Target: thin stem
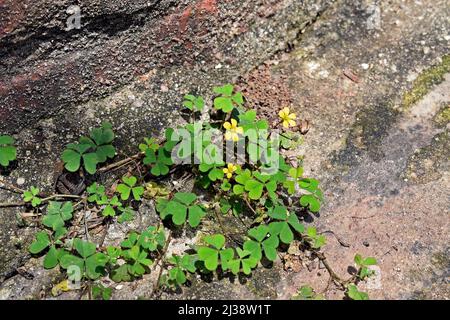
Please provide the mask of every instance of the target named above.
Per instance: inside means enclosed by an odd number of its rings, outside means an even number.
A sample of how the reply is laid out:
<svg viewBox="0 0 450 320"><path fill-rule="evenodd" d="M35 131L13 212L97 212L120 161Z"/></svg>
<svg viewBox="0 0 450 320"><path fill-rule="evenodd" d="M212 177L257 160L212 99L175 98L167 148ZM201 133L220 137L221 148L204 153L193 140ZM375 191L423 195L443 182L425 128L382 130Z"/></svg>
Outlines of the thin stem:
<svg viewBox="0 0 450 320"><path fill-rule="evenodd" d="M143 153L139 153L125 159L118 161L107 166L99 169L98 172L102 173L107 172L111 170L125 165L135 160L140 159L143 155Z"/></svg>
<svg viewBox="0 0 450 320"><path fill-rule="evenodd" d="M18 187L17 187L10 183L0 178L0 183L3 184L3 188L6 188L17 193L23 193L26 191L22 189ZM0 188L2 188L1 185Z"/></svg>
<svg viewBox="0 0 450 320"><path fill-rule="evenodd" d="M0 208L11 207L19 207L24 206L27 204L24 202L19 202L15 203L0 203Z"/></svg>
<svg viewBox="0 0 450 320"><path fill-rule="evenodd" d="M76 195L57 194L56 194L55 194L48 197L42 199L42 202L46 202L53 199L60 198L66 198L79 199L83 199L83 197Z"/></svg>
<svg viewBox="0 0 450 320"><path fill-rule="evenodd" d="M172 239L172 235L170 231L169 232L168 237L166 241L166 243L160 255L159 259L155 264L155 268L161 261L160 269L158 275L157 280L154 286L153 294L154 294L158 291L161 278L163 270L164 262L164 257L167 251L169 246Z"/></svg>

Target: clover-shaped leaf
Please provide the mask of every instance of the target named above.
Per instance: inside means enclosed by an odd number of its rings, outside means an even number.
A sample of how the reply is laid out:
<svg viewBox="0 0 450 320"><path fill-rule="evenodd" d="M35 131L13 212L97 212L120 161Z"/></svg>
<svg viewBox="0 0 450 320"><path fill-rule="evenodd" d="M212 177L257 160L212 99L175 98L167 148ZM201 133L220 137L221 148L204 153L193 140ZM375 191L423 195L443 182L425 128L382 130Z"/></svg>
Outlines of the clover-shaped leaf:
<svg viewBox="0 0 450 320"><path fill-rule="evenodd" d="M167 261L175 266L168 271L168 280L169 284L176 285L180 285L184 284L187 280L186 273L193 273L197 270L195 264L196 260L195 256L191 255L185 255L181 257L176 255L169 257Z"/></svg>
<svg viewBox="0 0 450 320"><path fill-rule="evenodd" d="M219 260L219 255L225 243L225 237L220 234L215 235L206 236L202 239L209 245L208 247L204 246L199 247L197 251L198 257L200 261L203 261L207 270L212 271L216 270L218 266ZM225 261L228 259L224 259Z"/></svg>
<svg viewBox="0 0 450 320"><path fill-rule="evenodd" d="M214 106L217 110L221 110L226 113L230 112L236 107L241 107L244 102L243 96L241 92L234 93L234 85L228 84L221 87L215 87L213 91L221 96L214 98Z"/></svg>
<svg viewBox="0 0 450 320"><path fill-rule="evenodd" d="M173 164L170 153L164 148L159 148L157 152L150 148L145 151L145 157L143 161L145 165L152 165L151 172L154 176L168 175L169 171L169 166Z"/></svg>
<svg viewBox="0 0 450 320"><path fill-rule="evenodd" d="M306 236L308 237L311 242L311 247L315 249L320 249L326 243L326 239L325 236L317 234L317 232L316 228L312 227L308 227L306 232Z"/></svg>
<svg viewBox="0 0 450 320"><path fill-rule="evenodd" d="M260 199L263 193L264 189L266 189L271 198L276 198L275 192L277 188L277 181L275 176L268 175L262 174L258 172L254 172L253 175L255 179L251 179L245 182L245 190L249 192L249 199L256 200Z"/></svg>
<svg viewBox="0 0 450 320"><path fill-rule="evenodd" d="M150 150L157 151L159 148L159 144L158 144L156 139L154 138L144 138L144 141L145 143L139 145L139 149L140 151L145 153L147 149L152 149Z"/></svg>
<svg viewBox="0 0 450 320"><path fill-rule="evenodd" d="M300 202L301 206L308 208L309 208L310 211L315 213L320 211L320 202L316 196L307 194L309 195L302 195L300 199Z"/></svg>
<svg viewBox="0 0 450 320"><path fill-rule="evenodd" d="M367 293L359 291L356 285L352 284L350 284L347 286L347 290L346 292L347 296L353 300L369 300L369 297Z"/></svg>
<svg viewBox="0 0 450 320"><path fill-rule="evenodd" d="M106 191L104 186L100 185L96 182L95 182L86 189L89 195L88 197L88 201L91 202L95 202L99 205L102 200L102 199L105 195L105 191Z"/></svg>
<svg viewBox="0 0 450 320"><path fill-rule="evenodd" d="M45 269L51 269L57 266L61 257L67 252L62 249L57 249L53 243L49 236L45 231L42 231L37 233L35 237L35 241L31 244L29 248L29 252L33 254L38 254L44 251L45 249L49 248L44 258L43 264Z"/></svg>
<svg viewBox="0 0 450 320"><path fill-rule="evenodd" d="M174 224L179 225L183 225L186 221L187 216L190 227L196 227L200 224L201 218L203 218L206 214L205 210L199 205L193 204L197 197L194 193L182 193L180 192L175 194L173 199L170 201L164 200L162 199L158 202L157 209L160 213L161 218L164 219L169 216L172 216L172 220Z"/></svg>
<svg viewBox="0 0 450 320"><path fill-rule="evenodd" d="M208 178L212 181L220 180L224 177L224 173L222 168L224 165L223 161L222 163L214 164L209 164L203 163L199 165L199 170L204 173L208 172Z"/></svg>
<svg viewBox="0 0 450 320"><path fill-rule="evenodd" d="M356 254L354 258L354 260L356 264L359 268L358 277L361 279L365 279L365 278L370 276L373 274L373 270L370 270L368 267L372 265L376 265L377 264L377 260L373 257L371 257L363 258L360 254Z"/></svg>
<svg viewBox="0 0 450 320"><path fill-rule="evenodd" d="M129 281L133 280L132 279L131 272L131 266L128 264L124 264L120 266L117 266L111 270L111 279L116 282Z"/></svg>
<svg viewBox="0 0 450 320"><path fill-rule="evenodd" d="M99 163L105 162L109 158L114 158L115 154L115 148L111 144L115 137L112 127L110 123L104 122L100 128L96 128L91 131L90 134L91 139L94 141L96 146L95 151Z"/></svg>
<svg viewBox="0 0 450 320"><path fill-rule="evenodd" d="M81 144L82 143L76 144L72 143L67 145L62 155L62 159L65 164L65 168L70 172L75 172L80 169L82 159L84 167L89 174L94 174L96 171L96 167L98 162L97 154L94 152L86 152L93 147L92 145L87 143Z"/></svg>
<svg viewBox="0 0 450 320"><path fill-rule="evenodd" d="M71 202L67 202L63 203L59 202L49 202L47 209L47 214L44 216L42 221L44 225L55 230L56 230L64 226L65 222L72 218L73 207Z"/></svg>
<svg viewBox="0 0 450 320"><path fill-rule="evenodd" d="M29 249L30 253L35 254L37 254L41 252L48 247L51 243L51 241L49 236L46 231L41 231L36 234L36 240L30 245Z"/></svg>
<svg viewBox="0 0 450 320"><path fill-rule="evenodd" d="M16 147L14 145L14 140L11 136L5 135L1 135L0 138L0 165L4 167L7 167L11 161L13 161L16 159L17 153Z"/></svg>
<svg viewBox="0 0 450 320"><path fill-rule="evenodd" d="M113 196L112 198L108 198L105 194L97 203L97 204L101 205L105 205L102 211L102 215L106 217L111 216L109 217L114 217L116 214L116 208L123 212L129 210L122 208L122 204L117 196ZM125 215L122 219L123 219L127 218L126 217ZM128 211L127 214L132 215Z"/></svg>
<svg viewBox="0 0 450 320"><path fill-rule="evenodd" d="M243 251L240 247L236 248L236 252L238 253L238 259L232 259L227 262L228 269L230 269L233 274L237 275L242 270L243 273L247 275L251 274L251 270L257 266L258 262L256 258L252 256L250 251L244 249Z"/></svg>
<svg viewBox="0 0 450 320"><path fill-rule="evenodd" d="M233 193L237 195L242 195L245 191L245 184L252 178L252 174L250 170L248 169L243 170L239 168L236 172L237 174L235 178L235 181L239 184L234 185L233 188Z"/></svg>
<svg viewBox="0 0 450 320"><path fill-rule="evenodd" d="M133 198L138 201L144 193L144 187L140 186L139 187L135 187L135 186L137 182L137 178L133 176L129 177L124 177L122 178L123 184L119 184L116 189L116 191L120 193L122 201L123 200L128 200L130 196L130 192L131 193L133 194Z"/></svg>
<svg viewBox="0 0 450 320"><path fill-rule="evenodd" d="M123 213L118 217L117 221L120 223L128 222L133 220L135 217L136 212L130 207L122 208L124 207L118 207L118 209Z"/></svg>
<svg viewBox="0 0 450 320"><path fill-rule="evenodd" d="M264 225L260 225L259 227L253 228L248 231L248 236L253 239L245 241L242 249L249 251L253 257L259 261L262 257L262 251L269 261L275 261L277 257L277 249L279 245L279 241L277 235L271 236L269 232L269 228Z"/></svg>
<svg viewBox="0 0 450 320"><path fill-rule="evenodd" d="M188 109L192 111L194 110L201 111L202 111L205 105L205 103L203 97L199 96L197 97L193 95L185 95L184 98L183 105Z"/></svg>
<svg viewBox="0 0 450 320"><path fill-rule="evenodd" d="M146 271L146 268L150 266L153 262L151 259L147 258L148 254L144 251L137 245L136 245L129 249L126 253L127 257L132 260L132 264L130 270L132 274L132 275L139 276L143 275Z"/></svg>
<svg viewBox="0 0 450 320"><path fill-rule="evenodd" d="M304 207L308 208L313 213L319 212L321 204L323 197L322 192L318 186L319 182L317 180L309 178L303 178L298 181L299 187L304 190L306 190L309 194L305 194L300 197L300 204Z"/></svg>
<svg viewBox="0 0 450 320"><path fill-rule="evenodd" d="M299 221L295 214L290 214L284 206L275 206L274 209L269 212L268 216L277 221L269 223L269 231L272 236L277 235L283 243L289 244L293 241L294 237L293 229L300 233L304 232L304 227Z"/></svg>
<svg viewBox="0 0 450 320"><path fill-rule="evenodd" d="M23 195L22 195L25 202L31 202L32 206L35 207L39 206L42 202L42 199L38 196L40 191L39 189L33 186L28 190L24 191Z"/></svg>
<svg viewBox="0 0 450 320"><path fill-rule="evenodd" d="M87 242L77 238L73 240L73 245L75 249L80 256L69 254L64 255L60 260L60 265L65 269L78 269L81 274L93 280L98 279L104 272L104 268L108 260L108 256L102 253L98 252L96 254L96 245L93 243Z"/></svg>
<svg viewBox="0 0 450 320"><path fill-rule="evenodd" d="M161 248L164 247L166 239L165 238L164 228L158 228L154 226L149 226L146 230L141 233L137 242L141 247L146 249L150 251L155 251L159 249L157 248Z"/></svg>

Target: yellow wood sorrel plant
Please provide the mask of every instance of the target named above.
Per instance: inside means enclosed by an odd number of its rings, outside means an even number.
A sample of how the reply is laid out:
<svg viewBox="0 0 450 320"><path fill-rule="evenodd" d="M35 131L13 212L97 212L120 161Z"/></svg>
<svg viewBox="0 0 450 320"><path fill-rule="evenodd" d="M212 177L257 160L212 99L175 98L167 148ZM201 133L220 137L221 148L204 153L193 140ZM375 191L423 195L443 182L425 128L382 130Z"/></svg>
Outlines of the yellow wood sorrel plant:
<svg viewBox="0 0 450 320"><path fill-rule="evenodd" d="M214 272L250 275L262 260L276 261L280 250L298 239L304 249L309 250L325 261L320 250L326 239L313 227L305 228L301 222L302 215L319 212L323 198L317 179L304 176L301 164L287 164L283 150L295 146L299 137L295 130L297 116L287 107L280 107L279 122L271 128L268 121L258 116L255 110L247 109L244 96L229 84L214 89L213 110L205 110L205 99L194 95L185 95L183 105L190 121L186 125L165 129L163 139L147 138L138 146L139 152L134 156L114 162L116 151L113 145L115 135L111 124L105 123L74 143L69 143L61 155L67 172L78 173L92 180L113 169L129 166L128 173L110 187L93 182L80 194L56 194L44 196L35 186L23 193L24 203L36 211L44 212L41 219L44 229L38 232L29 250L33 255L45 255L44 267L48 269L58 267L67 271L68 280L89 286L94 296L105 299L111 297L111 290L94 282L107 275L116 282L131 281L153 270L159 264L158 288L183 285L192 278L192 274ZM143 198L152 198L162 222L155 226L149 226L142 232L132 232L116 246L108 246L90 241L88 227L84 228L84 233L74 232L86 211L93 212L101 225L132 221ZM231 236L222 228L223 232L208 235L182 255L168 254L173 230L186 227L199 228L205 218L212 219L221 224L220 215L234 215L243 222L247 231L241 235L240 241L231 241ZM377 262L373 259L357 256L356 262L360 268L358 275L349 281L340 280L329 268L331 278L346 291L349 297L366 297L357 291L353 283L370 275L368 266ZM195 181L196 189L183 191L165 186L163 181L181 171L190 174ZM0 165L7 166L17 154L11 137L0 136ZM232 161L224 158L219 149L230 143L234 146L240 143L244 152ZM193 148L179 148L184 142L180 129L191 138L187 144ZM301 294L306 297L317 297L312 290L302 289ZM269 137L270 130L280 130L275 138ZM276 166L270 166L265 159L276 159ZM209 118L208 122L198 122L200 118ZM202 152L194 146L200 142Z"/></svg>

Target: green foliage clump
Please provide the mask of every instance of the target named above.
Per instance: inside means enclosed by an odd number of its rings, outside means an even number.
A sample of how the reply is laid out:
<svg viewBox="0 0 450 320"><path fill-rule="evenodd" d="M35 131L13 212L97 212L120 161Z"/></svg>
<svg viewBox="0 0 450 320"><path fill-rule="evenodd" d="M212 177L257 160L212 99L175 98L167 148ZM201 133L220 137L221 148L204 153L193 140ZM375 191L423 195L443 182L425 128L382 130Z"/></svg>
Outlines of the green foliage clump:
<svg viewBox="0 0 450 320"><path fill-rule="evenodd" d="M170 216L172 217L172 222L178 226L183 225L187 220L191 227L196 227L200 224L201 218L206 215L204 208L200 205L195 203L197 196L193 193L185 193L179 192L174 195L172 200L167 200L163 198L159 199L157 207L158 212L160 212L160 216L163 220Z"/></svg>
<svg viewBox="0 0 450 320"><path fill-rule="evenodd" d="M33 207L36 207L42 204L42 200L39 196L40 190L37 188L33 186L28 190L24 191L23 195L22 196L25 202L30 202Z"/></svg>
<svg viewBox="0 0 450 320"><path fill-rule="evenodd" d="M101 127L92 130L89 137L81 137L77 143L72 143L68 144L62 155L62 159L65 164L65 168L70 172L74 172L78 171L83 163L83 168L90 174L95 174L97 170L97 165L115 157L115 149L111 143L114 140L115 136L110 123L103 123Z"/></svg>
<svg viewBox="0 0 450 320"><path fill-rule="evenodd" d="M234 85L228 84L221 87L215 87L214 92L219 95L219 96L214 99L214 106L217 110L221 110L226 113L230 112L236 107L240 107L244 104L244 99L242 93L234 91Z"/></svg>
<svg viewBox="0 0 450 320"><path fill-rule="evenodd" d="M207 104L201 96L189 95L184 96L183 106L189 110L192 122L164 130L164 140L158 141L154 138L147 138L139 145L137 154L101 169L96 168L115 156L116 150L112 144L115 136L110 124L106 123L90 132L88 137L82 137L75 143L68 144L62 155L66 171L93 175L133 163L126 174L107 187L92 179L103 175L87 176L90 184L82 196L60 195L40 198L39 189L33 187L23 193L24 200L32 205L38 214L49 203L41 221L45 230L38 232L28 251L35 255L45 254L44 267L50 269L59 266L66 271L70 279L80 278L89 284L94 299L111 299L112 290L96 281L106 275L115 282L132 281L155 269L160 270L158 286L177 287L187 284L194 273L224 273L249 276L260 263L275 262L280 252L297 243L318 256L327 239L312 227L305 228L301 221L301 214L319 212L324 197L316 179L304 176L302 164L287 165L282 149L295 146L294 133L284 126L281 138L270 138L268 120L259 118L255 110L245 110L245 98L232 84L214 88L215 95L211 122L201 123L194 122ZM104 246L80 239L78 235L83 229L85 239L90 239L86 211L107 230L109 223L124 223L135 219L137 207L145 201L153 201L162 223L157 226L149 226L141 232L131 231L118 246ZM223 231L207 235L182 254L168 253L172 234L166 235L166 228L176 232L188 225L192 228L213 223ZM180 187L169 188L167 175L174 176L180 168L195 179L195 184L207 191L202 197L193 192L182 192ZM245 161L226 164L221 153L221 146L216 144L219 136L232 143L242 142L245 150ZM220 218L231 214L240 219L248 232L230 235L221 222ZM354 260L359 267L357 281L363 280L372 274L367 266L375 264L376 260L357 255ZM353 283L340 283L350 298L365 298L365 294L358 291ZM300 288L297 297L303 299L321 299L309 286ZM186 149L180 148L183 141L177 129L183 129L192 139ZM79 198L77 203L48 201L55 198ZM0 139L0 148L10 147L14 141ZM192 148L197 142L203 149L199 151ZM183 161L175 163L172 154L176 155ZM264 137L266 143L259 141L257 137ZM272 164L268 159L277 160Z"/></svg>

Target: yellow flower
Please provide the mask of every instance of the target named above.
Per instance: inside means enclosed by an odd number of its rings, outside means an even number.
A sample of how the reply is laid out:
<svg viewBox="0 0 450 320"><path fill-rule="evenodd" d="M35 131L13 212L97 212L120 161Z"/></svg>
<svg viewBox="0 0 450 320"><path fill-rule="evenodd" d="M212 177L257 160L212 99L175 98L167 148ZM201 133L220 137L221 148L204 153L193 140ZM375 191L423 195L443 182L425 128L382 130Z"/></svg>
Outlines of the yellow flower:
<svg viewBox="0 0 450 320"><path fill-rule="evenodd" d="M290 113L290 109L288 107L284 107L279 113L279 116L282 120L283 127L287 128L291 127L296 126L296 122L293 120L296 119L296 114L292 113Z"/></svg>
<svg viewBox="0 0 450 320"><path fill-rule="evenodd" d="M232 140L235 142L239 140L239 134L243 134L243 128L237 126L237 122L235 119L231 119L231 123L229 122L225 122L224 125L223 125L226 130L225 137L226 140Z"/></svg>
<svg viewBox="0 0 450 320"><path fill-rule="evenodd" d="M223 171L226 175L228 179L230 179L235 171L237 170L237 166L231 163L228 163L227 168L224 168Z"/></svg>

